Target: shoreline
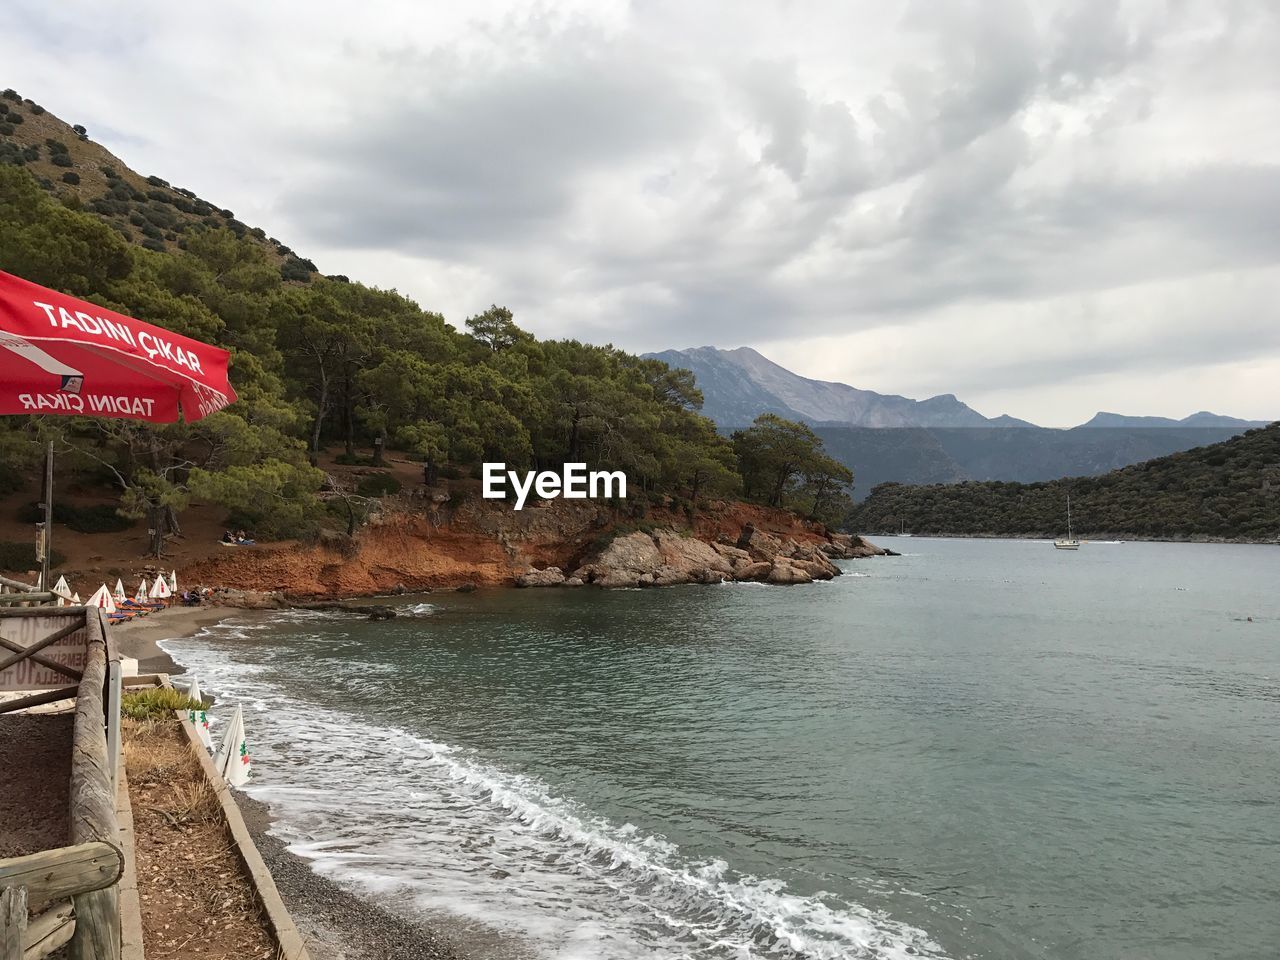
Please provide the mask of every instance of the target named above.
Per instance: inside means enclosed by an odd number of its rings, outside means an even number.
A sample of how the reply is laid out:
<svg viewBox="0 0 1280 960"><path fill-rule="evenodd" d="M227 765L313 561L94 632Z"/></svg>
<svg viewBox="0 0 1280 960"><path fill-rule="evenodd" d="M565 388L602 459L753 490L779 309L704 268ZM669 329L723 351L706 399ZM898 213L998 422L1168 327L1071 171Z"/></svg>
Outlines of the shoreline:
<svg viewBox="0 0 1280 960"><path fill-rule="evenodd" d="M1124 535L1101 534L1086 538L1077 536L1081 543L1111 543L1122 542L1203 545L1246 545L1269 546L1280 545L1280 541L1262 539L1197 537L1191 538L1170 538ZM1048 534L938 533L929 532L913 533L905 537L898 533L885 532L864 534L877 539L958 539L1051 542L1062 534Z"/></svg>
<svg viewBox="0 0 1280 960"><path fill-rule="evenodd" d="M138 660L139 674L165 673L172 676L184 673L185 669L170 657L159 645L159 641L190 638L204 628L216 624L238 612L238 608L223 606L202 606L198 607L169 607L132 621L110 627L110 636L120 655Z"/></svg>
<svg viewBox="0 0 1280 960"><path fill-rule="evenodd" d="M373 898L351 892L338 883L316 872L308 860L289 851L286 842L269 832L274 818L268 805L238 790L231 791L239 806L252 839L259 850L292 917L306 941L309 954L316 960L467 960L467 954L460 952L456 944L424 923L414 921L380 906Z"/></svg>

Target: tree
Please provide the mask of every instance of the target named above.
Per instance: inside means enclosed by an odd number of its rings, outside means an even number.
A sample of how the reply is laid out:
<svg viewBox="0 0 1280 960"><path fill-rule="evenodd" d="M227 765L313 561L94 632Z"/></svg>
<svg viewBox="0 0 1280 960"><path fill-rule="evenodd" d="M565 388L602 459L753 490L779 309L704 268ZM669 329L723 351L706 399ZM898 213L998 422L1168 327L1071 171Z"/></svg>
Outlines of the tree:
<svg viewBox="0 0 1280 960"><path fill-rule="evenodd" d="M802 490L807 490L810 497L809 514L814 517L832 494L847 491L853 480L851 471L825 454L822 442L807 425L784 419L774 414L763 414L754 420L753 427L733 433L732 441L747 496L763 498L770 506L783 506Z"/></svg>
<svg viewBox="0 0 1280 960"><path fill-rule="evenodd" d="M523 340L529 339L529 335L519 328L514 322L512 312L507 308L494 305L477 316L467 318L465 324L474 338L496 352L506 349Z"/></svg>

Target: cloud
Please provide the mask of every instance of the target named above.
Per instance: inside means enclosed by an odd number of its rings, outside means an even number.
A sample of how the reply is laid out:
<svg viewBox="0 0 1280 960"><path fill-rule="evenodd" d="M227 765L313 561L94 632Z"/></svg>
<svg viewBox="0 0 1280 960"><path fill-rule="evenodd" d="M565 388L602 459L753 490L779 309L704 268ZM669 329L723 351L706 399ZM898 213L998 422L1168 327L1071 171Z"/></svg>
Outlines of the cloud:
<svg viewBox="0 0 1280 960"><path fill-rule="evenodd" d="M87 0L52 6L19 0L11 20L12 83L70 120L84 122L134 166L194 188L333 271L405 291L457 321L492 302L507 303L533 331L656 349L700 343L759 345L806 373L894 392L979 394L1067 415L1063 389L1034 386L1053 378L1124 385L1115 395L1156 400L1134 384L1168 384L1172 370L1207 390L1213 378L1192 372L1247 361L1280 375L1280 346L1269 332L1280 240L1280 133L1264 122L1280 90L1280 9L1266 0L1200 4L1169 0L923 0L689 5L667 0L547 5L491 0L452 9L400 0L364 12L328 2L194 10L138 0L134 30ZM1280 408L1280 389L1253 375L1248 416ZM1219 407L1208 394L1188 405Z"/></svg>

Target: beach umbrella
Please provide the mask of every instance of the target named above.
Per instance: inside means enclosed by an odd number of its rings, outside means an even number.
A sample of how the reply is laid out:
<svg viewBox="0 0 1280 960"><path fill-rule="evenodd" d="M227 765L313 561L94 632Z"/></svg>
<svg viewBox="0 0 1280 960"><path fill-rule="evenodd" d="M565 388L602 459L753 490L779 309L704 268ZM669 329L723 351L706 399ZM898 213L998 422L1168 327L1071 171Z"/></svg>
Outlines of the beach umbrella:
<svg viewBox="0 0 1280 960"><path fill-rule="evenodd" d="M113 596L117 604L123 604L128 600L128 596L123 586L122 580L118 579L113 591Z"/></svg>
<svg viewBox="0 0 1280 960"><path fill-rule="evenodd" d="M62 575L55 584L52 592L58 596L58 606L63 606L72 599L72 591L64 575Z"/></svg>
<svg viewBox="0 0 1280 960"><path fill-rule="evenodd" d="M251 775L251 760L248 749L241 707L237 705L234 716L225 733L215 759L214 766L230 786L241 786L248 782Z"/></svg>
<svg viewBox="0 0 1280 960"><path fill-rule="evenodd" d="M102 416L166 423L183 418L192 422L223 408L237 399L226 375L229 355L227 351L0 272L0 348L10 356L0 365L0 414L54 414L74 416Z"/></svg>
<svg viewBox="0 0 1280 960"><path fill-rule="evenodd" d="M116 604L110 591L104 582L94 593L88 602L88 606L102 608L107 614L116 612Z"/></svg>
<svg viewBox="0 0 1280 960"><path fill-rule="evenodd" d="M172 596L169 586L162 573L156 577L152 585L149 595L152 599L166 599Z"/></svg>
<svg viewBox="0 0 1280 960"><path fill-rule="evenodd" d="M71 600L72 605L78 606L82 605L82 601L78 592L75 592L72 597Z"/></svg>
<svg viewBox="0 0 1280 960"><path fill-rule="evenodd" d="M136 603L141 604L145 604L148 600L148 588L145 576L141 581L138 589L133 598Z"/></svg>
<svg viewBox="0 0 1280 960"><path fill-rule="evenodd" d="M213 747L209 729L209 722L207 712L203 707L203 698L198 679L192 675L188 689L189 698L201 704L200 708L193 707L188 709L188 718L193 725L203 746L212 753Z"/></svg>
<svg viewBox="0 0 1280 960"><path fill-rule="evenodd" d="M171 570L169 578L169 586L172 594L176 595L178 590L177 585L176 570Z"/></svg>
<svg viewBox="0 0 1280 960"><path fill-rule="evenodd" d="M163 423L200 420L237 400L228 380L228 351L63 294L0 270L0 415L55 415L101 417ZM53 441L46 448L42 578L46 584L51 550Z"/></svg>

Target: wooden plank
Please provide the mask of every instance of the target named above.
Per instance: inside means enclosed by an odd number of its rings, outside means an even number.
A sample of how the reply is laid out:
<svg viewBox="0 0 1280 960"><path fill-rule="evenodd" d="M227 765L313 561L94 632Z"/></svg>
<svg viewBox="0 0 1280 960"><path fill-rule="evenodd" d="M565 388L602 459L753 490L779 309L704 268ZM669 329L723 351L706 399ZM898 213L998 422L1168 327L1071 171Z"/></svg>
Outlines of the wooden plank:
<svg viewBox="0 0 1280 960"><path fill-rule="evenodd" d="M55 603L59 596L51 592L0 594L0 604L43 603Z"/></svg>
<svg viewBox="0 0 1280 960"><path fill-rule="evenodd" d="M39 960L52 954L69 941L73 934L75 923L71 902L64 902L49 909L29 923L24 944L23 960Z"/></svg>
<svg viewBox="0 0 1280 960"><path fill-rule="evenodd" d="M107 647L106 632L101 611L91 607L86 614L88 653L78 693L72 748L70 804L72 840L78 843L100 841L118 842L118 824L115 812L114 780L107 751L104 697L107 669ZM120 960L121 932L117 889L113 886L73 896L77 924L69 949L72 960Z"/></svg>
<svg viewBox="0 0 1280 960"><path fill-rule="evenodd" d="M0 612L0 619L14 617L67 617L79 615L83 615L88 611L97 611L98 607L88 607L81 605L79 606L53 607L49 606L41 607L21 608Z"/></svg>
<svg viewBox="0 0 1280 960"><path fill-rule="evenodd" d="M23 886L30 903L39 905L115 884L123 873L124 861L122 853L114 844L99 841L58 848L24 856L0 860L0 886Z"/></svg>
<svg viewBox="0 0 1280 960"><path fill-rule="evenodd" d="M39 587L0 576L0 585L8 587L22 592L29 593L39 592Z"/></svg>
<svg viewBox="0 0 1280 960"><path fill-rule="evenodd" d="M118 773L117 790L117 818L120 824L120 845L124 854L124 872L118 884L121 925L121 960L145 960L140 896L138 889L135 835L126 766L121 761Z"/></svg>
<svg viewBox="0 0 1280 960"><path fill-rule="evenodd" d="M23 940L27 922L27 888L19 885L9 885L0 890L0 960L23 960Z"/></svg>
<svg viewBox="0 0 1280 960"><path fill-rule="evenodd" d="M0 662L0 672L45 648L72 635L84 627L83 622L74 622L32 644L26 646L23 651L14 654Z"/></svg>
<svg viewBox="0 0 1280 960"><path fill-rule="evenodd" d="M0 714L11 712L75 697L79 686L71 685L11 700L0 701Z"/></svg>

